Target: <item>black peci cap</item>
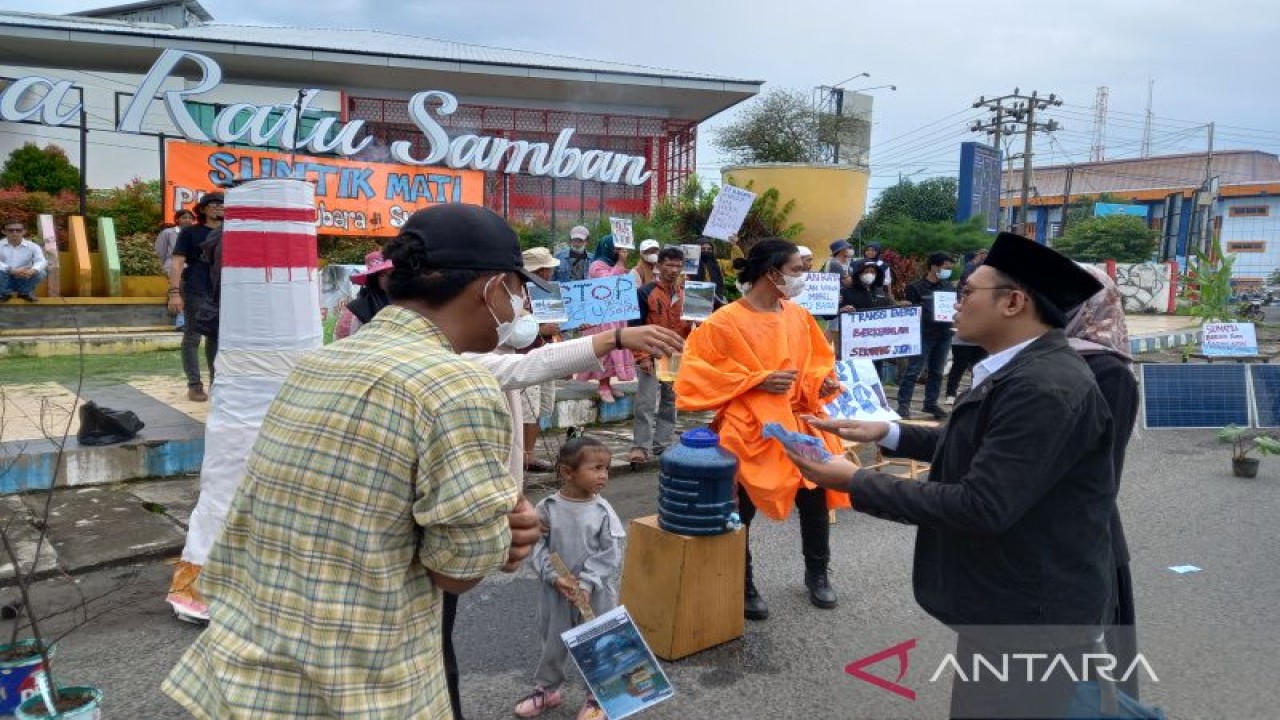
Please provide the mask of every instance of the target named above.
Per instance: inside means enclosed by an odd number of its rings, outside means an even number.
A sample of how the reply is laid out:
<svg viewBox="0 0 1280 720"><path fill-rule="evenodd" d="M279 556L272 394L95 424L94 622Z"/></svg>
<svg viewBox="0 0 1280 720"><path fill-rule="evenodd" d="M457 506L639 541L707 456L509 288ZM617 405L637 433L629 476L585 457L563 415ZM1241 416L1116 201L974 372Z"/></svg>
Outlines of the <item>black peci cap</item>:
<svg viewBox="0 0 1280 720"><path fill-rule="evenodd" d="M499 214L481 206L458 203L446 203L415 211L400 230L400 235L417 239L423 243L428 264L430 268L512 272L549 293L552 288L548 282L525 270L522 253L517 234Z"/></svg>
<svg viewBox="0 0 1280 720"><path fill-rule="evenodd" d="M1064 314L1077 307L1102 289L1102 285L1088 272L1072 260L1047 247L1027 238L1011 233L1001 232L993 244L984 263L1005 274L1026 287L1037 292Z"/></svg>

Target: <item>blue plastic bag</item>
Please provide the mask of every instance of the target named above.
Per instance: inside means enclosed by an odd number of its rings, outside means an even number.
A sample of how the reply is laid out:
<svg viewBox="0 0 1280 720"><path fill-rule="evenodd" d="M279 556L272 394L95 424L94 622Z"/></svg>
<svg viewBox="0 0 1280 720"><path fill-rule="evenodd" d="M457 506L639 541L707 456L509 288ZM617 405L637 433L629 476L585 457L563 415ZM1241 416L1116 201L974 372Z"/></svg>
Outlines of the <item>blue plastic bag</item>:
<svg viewBox="0 0 1280 720"><path fill-rule="evenodd" d="M823 441L816 437L797 432L789 431L776 422L765 423L762 433L763 437L776 439L789 449L804 458L820 462L825 462L831 458L832 454L826 450Z"/></svg>

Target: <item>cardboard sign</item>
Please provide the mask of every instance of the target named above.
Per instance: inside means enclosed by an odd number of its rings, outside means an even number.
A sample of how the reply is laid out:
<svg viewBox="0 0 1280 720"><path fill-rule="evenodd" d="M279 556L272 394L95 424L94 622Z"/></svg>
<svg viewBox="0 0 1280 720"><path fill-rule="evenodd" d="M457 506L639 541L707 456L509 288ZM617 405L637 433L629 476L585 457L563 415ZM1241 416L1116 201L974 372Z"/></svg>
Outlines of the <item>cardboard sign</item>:
<svg viewBox="0 0 1280 720"><path fill-rule="evenodd" d="M808 310L811 314L819 316L833 316L837 314L839 309L840 288L841 275L832 273L806 273L805 278L805 291L792 300Z"/></svg>
<svg viewBox="0 0 1280 720"><path fill-rule="evenodd" d="M709 318L714 309L715 284L710 282L684 281L684 296L681 319L687 321L702 322Z"/></svg>
<svg viewBox="0 0 1280 720"><path fill-rule="evenodd" d="M627 274L601 278L563 283L560 288L567 319L562 325L562 330L567 330L613 322L636 319L640 317L639 301L635 280Z"/></svg>
<svg viewBox="0 0 1280 720"><path fill-rule="evenodd" d="M902 419L893 409L886 395L880 378L872 361L865 359L838 361L835 368L844 392L825 407L832 418L890 422Z"/></svg>
<svg viewBox="0 0 1280 720"><path fill-rule="evenodd" d="M626 218L617 218L611 217L609 220L615 248L635 249L635 245L632 221Z"/></svg>
<svg viewBox="0 0 1280 720"><path fill-rule="evenodd" d="M539 323L564 323L569 320L560 286L556 283L550 283L552 291L548 292L543 290L533 283L526 283L527 291L530 303L530 309L533 316Z"/></svg>
<svg viewBox="0 0 1280 720"><path fill-rule="evenodd" d="M700 262L701 250L701 245L694 244L682 245L679 246L684 254L684 260L683 273L687 275L693 275L697 273Z"/></svg>
<svg viewBox="0 0 1280 720"><path fill-rule="evenodd" d="M957 292L933 292L933 318L935 322L954 322L955 310L955 306L957 302Z"/></svg>
<svg viewBox="0 0 1280 720"><path fill-rule="evenodd" d="M618 720L642 711L672 697L674 690L668 678L624 607L618 607L592 620L562 633L561 638L595 698L610 720Z"/></svg>
<svg viewBox="0 0 1280 720"><path fill-rule="evenodd" d="M757 195L753 192L725 184L721 188L714 201L714 205L702 232L703 236L727 241L730 236L738 232L751 208Z"/></svg>
<svg viewBox="0 0 1280 720"><path fill-rule="evenodd" d="M438 204L459 202L478 205L484 201L484 174L479 171L373 162L227 147L221 147L169 140L166 145L165 163L164 216L171 217L176 210L192 208L203 193L219 189L221 183L255 178L292 177L315 183L316 229L321 235L395 236L414 211Z"/></svg>
<svg viewBox="0 0 1280 720"><path fill-rule="evenodd" d="M918 355L921 353L921 335L920 330L921 310L918 306L888 308L840 315L841 325L841 359L885 359Z"/></svg>
<svg viewBox="0 0 1280 720"><path fill-rule="evenodd" d="M1255 324L1251 323L1206 323L1202 328L1202 352L1207 356L1253 356L1258 354Z"/></svg>

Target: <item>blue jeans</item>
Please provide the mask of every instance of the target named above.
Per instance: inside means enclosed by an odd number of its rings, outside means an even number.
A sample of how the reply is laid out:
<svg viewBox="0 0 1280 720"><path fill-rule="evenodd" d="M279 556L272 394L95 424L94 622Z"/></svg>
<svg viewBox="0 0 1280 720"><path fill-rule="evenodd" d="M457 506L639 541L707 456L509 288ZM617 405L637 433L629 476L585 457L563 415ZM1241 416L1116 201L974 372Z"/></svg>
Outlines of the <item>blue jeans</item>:
<svg viewBox="0 0 1280 720"><path fill-rule="evenodd" d="M927 367L928 373L925 390L924 408L932 408L938 405L943 379L943 373L951 344L951 333L938 336L922 335L922 351L920 355L912 357L909 361L907 369L899 384L898 399L899 409L910 406L916 382L921 372Z"/></svg>
<svg viewBox="0 0 1280 720"><path fill-rule="evenodd" d="M35 290L47 275L47 271L43 270L29 277L23 278L13 276L10 271L0 272L0 296L7 295L12 293L33 295Z"/></svg>

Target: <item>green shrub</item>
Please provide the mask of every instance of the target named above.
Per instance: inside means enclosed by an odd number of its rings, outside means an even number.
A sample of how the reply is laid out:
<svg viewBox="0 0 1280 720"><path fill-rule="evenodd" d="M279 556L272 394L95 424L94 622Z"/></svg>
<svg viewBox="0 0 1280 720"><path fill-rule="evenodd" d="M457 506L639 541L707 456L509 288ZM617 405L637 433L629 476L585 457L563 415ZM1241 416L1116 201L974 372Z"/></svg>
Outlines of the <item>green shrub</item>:
<svg viewBox="0 0 1280 720"><path fill-rule="evenodd" d="M154 250L155 234L151 233L135 233L117 238L117 246L122 274L132 276L163 276L163 267Z"/></svg>
<svg viewBox="0 0 1280 720"><path fill-rule="evenodd" d="M319 258L331 264L363 265L367 254L382 247L384 239L373 237L325 235L319 235L318 240L318 250Z"/></svg>

